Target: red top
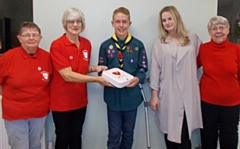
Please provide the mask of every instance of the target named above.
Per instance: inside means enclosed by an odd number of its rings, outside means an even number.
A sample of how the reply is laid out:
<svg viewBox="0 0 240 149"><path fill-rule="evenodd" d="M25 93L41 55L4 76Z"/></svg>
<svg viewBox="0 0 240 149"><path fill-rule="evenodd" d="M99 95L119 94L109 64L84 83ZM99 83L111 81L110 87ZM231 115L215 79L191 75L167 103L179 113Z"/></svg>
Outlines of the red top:
<svg viewBox="0 0 240 149"><path fill-rule="evenodd" d="M201 45L200 47L198 59L198 67L203 66L203 74L200 83L200 87L201 97L202 101L212 104L226 106L234 106L240 104L240 88L239 84L240 80L240 46L236 44L232 43L227 40L220 44L214 43L212 40L209 42Z"/></svg>
<svg viewBox="0 0 240 149"><path fill-rule="evenodd" d="M71 67L73 71L85 75L88 73L88 69L90 60L91 50L91 45L90 41L85 38L79 36L80 44L79 50L76 45L70 42L67 38L65 34L51 43L50 54L52 62L54 67L53 72L53 76L50 89L51 93L50 109L54 111L67 111L76 109L84 107L87 105L87 87L86 83L82 83L66 82L61 76L58 71L64 68Z"/></svg>
<svg viewBox="0 0 240 149"><path fill-rule="evenodd" d="M7 120L13 120L33 118L39 118L47 115L49 110L49 82L52 70L49 53L42 49L38 48L35 54L31 56L25 52L25 51L22 47L18 47L8 51L0 57L0 85L2 85L2 102L3 118Z"/></svg>

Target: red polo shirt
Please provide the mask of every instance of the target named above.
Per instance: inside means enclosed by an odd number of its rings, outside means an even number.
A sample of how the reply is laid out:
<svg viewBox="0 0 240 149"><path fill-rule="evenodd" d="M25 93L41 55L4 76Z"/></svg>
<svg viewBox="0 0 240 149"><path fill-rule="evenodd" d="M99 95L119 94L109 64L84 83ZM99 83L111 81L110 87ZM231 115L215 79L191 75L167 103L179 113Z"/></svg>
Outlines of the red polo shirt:
<svg viewBox="0 0 240 149"><path fill-rule="evenodd" d="M52 68L49 53L42 49L38 48L35 54L31 56L25 52L25 51L22 47L18 47L8 51L0 57L0 85L2 85L2 102L3 118L7 120L12 120L34 118L39 118L47 115L49 108L49 82L52 72Z"/></svg>
<svg viewBox="0 0 240 149"><path fill-rule="evenodd" d="M90 41L85 38L79 36L80 43L81 43L79 48L68 40L65 34L51 43L50 54L52 62L54 67L52 80L50 90L51 101L50 102L50 109L54 111L66 111L73 110L87 106L87 87L86 83L82 83L66 82L61 76L58 71L65 68L70 67L72 68L72 71L85 75L88 73L88 69L90 60L91 50L91 45Z"/></svg>

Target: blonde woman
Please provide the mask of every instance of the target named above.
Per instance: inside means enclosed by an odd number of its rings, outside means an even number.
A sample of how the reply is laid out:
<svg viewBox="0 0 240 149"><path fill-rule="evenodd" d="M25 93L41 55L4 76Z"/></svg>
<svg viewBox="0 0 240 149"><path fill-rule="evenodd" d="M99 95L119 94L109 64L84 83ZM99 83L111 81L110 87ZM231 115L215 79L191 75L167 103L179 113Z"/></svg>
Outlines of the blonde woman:
<svg viewBox="0 0 240 149"><path fill-rule="evenodd" d="M186 30L184 24L178 11L174 6L166 6L159 12L159 27L161 36L154 42L152 53L152 59L150 75L152 94L150 105L152 109L156 112L156 123L165 135L165 141L168 149L191 149L191 144L190 139L193 129L202 128L201 110L200 103L200 96L197 75L197 69L196 58L198 54L198 49L201 43L201 42L197 35Z"/></svg>

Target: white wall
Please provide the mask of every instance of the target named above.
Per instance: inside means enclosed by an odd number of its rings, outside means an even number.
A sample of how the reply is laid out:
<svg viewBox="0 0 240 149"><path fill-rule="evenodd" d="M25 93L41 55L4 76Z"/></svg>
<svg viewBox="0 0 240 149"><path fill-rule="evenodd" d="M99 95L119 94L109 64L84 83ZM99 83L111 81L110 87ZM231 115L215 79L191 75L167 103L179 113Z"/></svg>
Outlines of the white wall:
<svg viewBox="0 0 240 149"><path fill-rule="evenodd" d="M50 43L55 39L62 35L64 31L61 22L63 11L69 7L76 7L80 9L84 12L86 19L86 30L81 35L88 38L92 43L92 53L91 64L96 65L99 46L102 42L113 34L113 30L111 24L112 13L117 7L124 6L130 9L132 24L130 31L132 35L142 40L146 48L149 60L153 42L158 37L158 14L161 8L167 5L175 5L180 12L186 25L189 30L197 33L204 42L209 40L206 27L208 20L213 16L217 14L217 0L180 0L140 0L136 1L126 0L34 0L33 5L34 21L39 25L42 30L43 38L39 47L49 50ZM106 106L103 101L102 94L103 88L99 85L95 83L89 83L88 87L89 91L89 101L86 120L84 125L83 140L83 149L102 149L106 148L107 134L107 127ZM146 142L145 127L144 108L142 104L139 108L135 131L135 137L133 149L143 149L147 148ZM149 109L150 129L151 141L152 149L164 149L165 147L163 135L154 123L154 113ZM47 140L55 140L54 127L51 115L50 115L48 120L47 131ZM194 132L192 141L194 148L200 144L199 136L199 132L198 130ZM147 98L150 99L150 90L147 84L144 86Z"/></svg>

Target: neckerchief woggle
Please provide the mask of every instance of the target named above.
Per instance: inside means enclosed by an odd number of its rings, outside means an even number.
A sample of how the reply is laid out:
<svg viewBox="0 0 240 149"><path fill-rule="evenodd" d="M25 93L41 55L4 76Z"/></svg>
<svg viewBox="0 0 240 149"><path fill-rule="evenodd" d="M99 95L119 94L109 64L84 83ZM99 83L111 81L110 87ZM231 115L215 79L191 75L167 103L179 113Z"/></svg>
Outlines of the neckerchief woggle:
<svg viewBox="0 0 240 149"><path fill-rule="evenodd" d="M114 33L111 38L114 42L116 47L117 47L118 51L119 66L120 69L123 69L123 56L122 52L126 49L126 47L130 42L132 39L133 38L129 32L128 31L128 35L122 48L120 46L118 43L118 40L116 34Z"/></svg>

